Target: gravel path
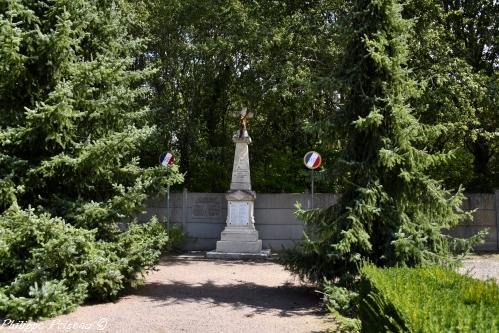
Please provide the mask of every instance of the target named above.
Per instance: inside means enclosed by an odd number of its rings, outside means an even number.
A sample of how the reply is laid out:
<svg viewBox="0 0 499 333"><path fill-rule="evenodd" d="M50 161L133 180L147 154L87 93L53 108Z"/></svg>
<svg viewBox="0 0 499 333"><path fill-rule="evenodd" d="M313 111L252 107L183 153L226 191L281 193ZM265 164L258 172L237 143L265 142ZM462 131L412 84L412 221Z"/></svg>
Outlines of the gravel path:
<svg viewBox="0 0 499 333"><path fill-rule="evenodd" d="M296 332L318 332L333 331L334 324L319 312L319 297L311 287L301 284L279 265L272 262L256 262L205 260L198 257L179 256L164 259L147 277L145 285L131 292L114 303L107 303L81 306L72 313L41 322L29 323L21 323L8 327L0 321L0 332L34 332L38 333L53 332L121 332L125 333L172 332L200 332L204 333L245 332L257 333L277 332L281 333ZM467 258L461 271L483 279L496 278L499 284L499 255L482 255Z"/></svg>
<svg viewBox="0 0 499 333"><path fill-rule="evenodd" d="M477 255L468 257L463 263L463 267L460 271L464 273L467 273L477 278L484 279L491 278L495 278L499 284L499 254L490 254L488 255Z"/></svg>
<svg viewBox="0 0 499 333"><path fill-rule="evenodd" d="M198 258L172 257L164 260L148 275L146 284L113 303L109 303L83 306L71 313L37 323L29 323L8 329L0 328L1 332L25 331L38 332L125 332L145 333L150 332L246 332L257 333L276 332L282 333L295 332L323 332L333 324L326 322L318 306L320 297L310 287L302 285L278 264L271 262L251 262L202 260Z"/></svg>

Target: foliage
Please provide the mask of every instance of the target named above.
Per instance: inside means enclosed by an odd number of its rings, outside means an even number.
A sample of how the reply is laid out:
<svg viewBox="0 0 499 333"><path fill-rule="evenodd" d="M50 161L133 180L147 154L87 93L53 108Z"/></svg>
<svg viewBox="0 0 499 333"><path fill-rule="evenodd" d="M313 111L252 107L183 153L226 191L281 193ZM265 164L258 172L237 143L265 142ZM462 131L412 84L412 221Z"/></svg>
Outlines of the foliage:
<svg viewBox="0 0 499 333"><path fill-rule="evenodd" d="M76 228L66 224L60 219L52 219L47 215L36 216L33 211L23 211L13 208L0 216L0 242L1 246L0 267L0 312L11 318L24 319L38 317L47 317L66 312L72 309L83 301L87 296L88 281L112 271L112 266L98 266L91 263L100 261L108 263L107 259L101 257L93 245L95 232ZM92 276L88 279L84 276Z"/></svg>
<svg viewBox="0 0 499 333"><path fill-rule="evenodd" d="M363 282L361 288L360 317L362 321L362 332L496 332L499 328L499 288L494 280L480 281L440 267L414 268L392 268L380 269L371 264L363 264L361 269Z"/></svg>
<svg viewBox="0 0 499 333"><path fill-rule="evenodd" d="M427 147L432 151L447 150L456 150L456 156L448 163L439 165L435 171L447 184L456 187L463 183L468 191L490 191L499 186L499 175L494 167L499 151L499 136L497 132L499 117L497 108L498 76L497 68L499 47L498 42L499 26L496 18L499 13L499 2L484 0L476 1L440 1L410 0L404 7L404 16L413 19L409 63L414 75L421 83L422 93L410 101L423 124L439 125L440 130L433 134Z"/></svg>
<svg viewBox="0 0 499 333"><path fill-rule="evenodd" d="M232 134L238 125L232 115L244 102L256 115L249 123L249 130L254 140L251 156L254 189L261 192L302 192L309 187L301 160L306 151L314 149L322 153L326 177L315 185L318 191L343 193L345 180L332 162L338 160L340 148L347 144L343 124L336 120L343 101L342 78L337 73L350 68L340 57L346 46L345 31L354 31L356 27L342 25L342 16L353 14L349 1L325 0L309 2L260 0L256 1L232 0L223 2L169 1L127 1L128 9L133 15L134 33L148 40L147 50L137 62L142 65L153 64L159 69L149 81L155 93L149 119L159 127L156 134L143 151L148 163L156 162L158 151L173 150L180 158L180 169L186 176L186 186L192 191L223 192L228 188L233 154ZM497 16L499 5L496 1L444 1L410 0L405 2L401 13L413 23L405 34L411 47L406 58L419 93L405 96L420 124L431 126L435 131L426 133L426 141L418 147L431 153L450 152L448 158L428 168L428 172L451 188L458 188L462 183L470 191L491 191L499 185L497 169L499 157L497 127L497 39Z"/></svg>
<svg viewBox="0 0 499 333"><path fill-rule="evenodd" d="M151 120L159 126L160 135L149 146L151 158L155 160L158 149L167 147L180 155L180 170L186 173L186 185L191 191L224 192L229 186L234 147L231 138L237 127L237 120L233 115L244 104L256 114L247 127L254 141L250 153L254 190L268 192L303 191L306 187L302 161L304 153L319 144L318 137L302 130L309 118L324 119L323 106L331 98L326 76L335 62L330 60L336 51L331 41L331 9L337 1L324 0L305 3L298 1L248 1L232 0L223 2L186 0L164 1L133 1L131 5L142 15L141 23L135 30L149 38L146 61L155 64L159 69L151 79L155 95L152 105ZM336 151L325 144L321 151L326 158ZM327 178L321 188L325 190L331 186Z"/></svg>
<svg viewBox="0 0 499 333"><path fill-rule="evenodd" d="M460 208L463 199L462 190L453 193L445 189L439 181L431 177L431 170L451 158L451 153L431 152L426 149L429 138L439 131L439 126L422 125L408 104L409 99L418 95L418 86L410 77L406 65L408 32L412 24L401 16L402 6L396 1L381 0L363 1L349 1L349 9L339 19L344 53L340 71L335 75L340 85L343 104L336 113L335 129L344 140L340 159L336 165L340 177L345 179L346 188L338 204L324 209L297 212L311 227L298 255L288 255L285 262L288 268L302 276L317 281L325 278L348 285L356 278L358 263L367 258L379 266L404 265L414 266L434 263L451 264L453 253L466 253L481 234L468 241L455 239L441 233L471 216Z"/></svg>
<svg viewBox="0 0 499 333"><path fill-rule="evenodd" d="M182 250L182 246L183 246L187 239L187 237L182 230L178 225L174 225L170 227L171 228L167 231L168 237L168 242L165 248L165 251L170 252L179 252Z"/></svg>
<svg viewBox="0 0 499 333"><path fill-rule="evenodd" d="M122 271L128 285L135 287L143 281L137 278L137 272L143 276L147 270L151 268L155 265L163 250L165 250L168 240L168 235L161 224L157 222L156 217L143 225L135 223L130 224L127 230L119 235L116 243L113 245L118 258L123 258L121 263Z"/></svg>
<svg viewBox="0 0 499 333"><path fill-rule="evenodd" d="M128 286L135 286L141 280L139 275L155 264L167 240L167 236L161 225L154 220L142 227L133 224L127 231L120 234L116 243L96 240L96 230L87 230L69 225L60 218L51 218L48 214L36 215L33 210L23 211L17 207L13 207L0 216L0 312L13 319L27 319L52 316L70 311L87 299L103 300L116 298L119 292Z"/></svg>
<svg viewBox="0 0 499 333"><path fill-rule="evenodd" d="M46 0L29 1L17 0L0 0L0 145L0 217L2 228L0 247L2 252L1 265L1 312L11 315L13 319L44 317L67 311L88 298L113 299L124 287L136 285L141 276L157 259L167 236L156 222L142 226L132 224L127 231L121 232L116 223L130 222L133 215L141 210L146 197L182 180L177 168L163 169L146 163L141 157L144 145L156 134L156 128L147 124L149 88L145 81L154 71L148 67L137 70L136 57L143 52L143 41L131 37L127 28L132 17L126 13L122 1Z"/></svg>
<svg viewBox="0 0 499 333"><path fill-rule="evenodd" d="M98 238L112 237L112 223L139 210L148 192L157 190L161 182L178 182L181 178L174 172L142 167L139 158L141 148L154 133L154 128L147 126L143 119L148 107L140 106L141 100L147 96L149 90L142 83L148 74L148 70L133 70L133 55L140 51L140 42L127 37L126 18L112 0L94 4L85 1L40 1L28 2L4 0L2 4L2 26L7 28L1 38L11 38L14 45L2 44L2 58L1 76L5 78L0 85L0 135L1 139L0 166L2 201L0 205L6 208L14 201L23 207L30 205L64 217L67 222L89 228L99 228Z"/></svg>
<svg viewBox="0 0 499 333"><path fill-rule="evenodd" d="M329 310L335 310L347 315L352 315L355 309L354 308L356 301L358 297L358 293L354 291L336 285L326 280L323 285L324 289L323 293L326 306Z"/></svg>
<svg viewBox="0 0 499 333"><path fill-rule="evenodd" d="M358 292L350 290L346 288L338 286L329 281L325 280L323 284L323 300L325 305L329 312L335 315L335 318L342 330L346 332L357 332L361 329L361 324L359 320L353 317L357 312L357 307L359 300L359 296Z"/></svg>

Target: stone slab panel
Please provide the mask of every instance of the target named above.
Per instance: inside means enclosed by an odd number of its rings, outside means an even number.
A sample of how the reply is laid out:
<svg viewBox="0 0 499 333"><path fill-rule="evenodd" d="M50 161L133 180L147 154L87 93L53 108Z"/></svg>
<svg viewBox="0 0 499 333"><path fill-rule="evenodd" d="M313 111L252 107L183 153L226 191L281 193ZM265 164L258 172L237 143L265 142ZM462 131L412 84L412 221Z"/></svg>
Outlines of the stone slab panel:
<svg viewBox="0 0 499 333"><path fill-rule="evenodd" d="M479 210L474 213L473 212L474 217L473 222L470 224L473 226L484 226L488 227L497 225L496 224L496 211L494 210L485 210L479 209Z"/></svg>
<svg viewBox="0 0 499 333"><path fill-rule="evenodd" d="M466 238L470 237L474 235L485 228L483 227L469 226L462 229L463 237ZM487 242L496 242L497 240L497 234L496 229L495 227L491 227L487 229L489 230L488 234L485 236L484 240Z"/></svg>
<svg viewBox="0 0 499 333"><path fill-rule="evenodd" d="M207 258L215 259L234 260L244 260L265 259L263 260L271 259L271 250L263 250L258 253L222 253L214 251L207 252L206 255Z"/></svg>
<svg viewBox="0 0 499 333"><path fill-rule="evenodd" d="M227 228L221 233L221 240L224 241L248 241L246 242L256 241L259 239L259 235L257 231L255 230L235 230Z"/></svg>
<svg viewBox="0 0 499 333"><path fill-rule="evenodd" d="M317 208L323 208L328 207L337 203L340 196L336 194L324 193L319 193L314 195L314 206Z"/></svg>
<svg viewBox="0 0 499 333"><path fill-rule="evenodd" d="M223 197L216 195L218 196L205 195L207 196L196 196L191 198L190 211L192 218L201 219L217 219L223 217L223 211L225 207L225 200Z"/></svg>
<svg viewBox="0 0 499 333"><path fill-rule="evenodd" d="M294 214L294 210L290 209L255 209L254 213L255 217L255 225L273 224L290 225L302 225L303 223L296 218Z"/></svg>
<svg viewBox="0 0 499 333"><path fill-rule="evenodd" d="M227 202L225 198L226 193L187 193L188 202L184 210L188 216L184 216L182 208L184 193L170 193L170 209L171 223L178 223L178 225L185 226L187 233L192 233L191 237L198 239L198 245L192 245L194 249L212 250L216 241L220 239L220 232L225 228L227 213ZM295 209L294 205L298 201L306 207L307 200L310 200L310 194L306 193L261 194L257 193L257 198L255 204L255 224L264 243L277 249L283 244L288 247L294 246L294 241L302 239L303 226L301 221L297 220L294 214ZM464 209L480 208L475 214L475 222L463 222L450 233L458 237L468 237L485 226L491 230L486 242L481 248L499 249L497 242L498 234L496 225L499 224L499 217L496 213L496 206L499 206L499 190L496 195L492 194L466 194L469 198L463 205ZM154 214L161 220L166 214L166 196L159 197L151 198L147 201L148 206L146 213L136 215L139 221L148 221ZM315 197L315 206L326 206L334 203L340 198L337 194L318 193ZM218 208L211 207L216 204ZM197 211L193 213L193 207Z"/></svg>
<svg viewBox="0 0 499 333"><path fill-rule="evenodd" d="M486 243L478 245L475 247L475 251L484 252L495 252L497 251L497 247L496 243L488 242L490 243Z"/></svg>
<svg viewBox="0 0 499 333"><path fill-rule="evenodd" d="M495 227L491 228L493 227L489 228L489 231L486 237L485 238L485 242L492 242L497 243L498 239L497 230Z"/></svg>
<svg viewBox="0 0 499 333"><path fill-rule="evenodd" d="M166 193L165 195L157 196L148 198L146 202L146 206L149 207L166 207L167 205L166 200ZM182 193L178 193L176 192L174 193L170 193L170 207L182 207Z"/></svg>
<svg viewBox="0 0 499 333"><path fill-rule="evenodd" d="M192 208L194 203L199 202L200 199L207 198L219 198L222 202L222 203L226 202L225 199L225 193L209 193L193 192L189 192L187 196L188 205L186 205L190 208Z"/></svg>
<svg viewBox="0 0 499 333"><path fill-rule="evenodd" d="M175 223L182 223L183 221L183 216L184 214L182 209L180 208L173 208L170 213L170 222Z"/></svg>
<svg viewBox="0 0 499 333"><path fill-rule="evenodd" d="M462 209L466 211L469 210L471 210L470 205L470 200L468 196L470 194L465 194L465 198L464 196L461 206Z"/></svg>
<svg viewBox="0 0 499 333"><path fill-rule="evenodd" d="M261 225L256 228L259 232L261 239L271 239L278 240L276 239L287 240L298 240L302 239L303 235L303 226L293 225L288 225L284 226L280 225Z"/></svg>
<svg viewBox="0 0 499 333"><path fill-rule="evenodd" d="M457 225L457 226L445 232L444 233L457 238L462 238L469 237L467 231L467 229L468 227L464 225Z"/></svg>
<svg viewBox="0 0 499 333"><path fill-rule="evenodd" d="M230 201L228 207L229 205L228 221L228 225L237 226L246 226L250 225L251 221L253 203L250 201Z"/></svg>
<svg viewBox="0 0 499 333"><path fill-rule="evenodd" d="M193 216L193 212L191 207L187 211L187 222L190 223L202 223L211 224L226 223L227 219L227 210L226 208L222 209L222 213L217 217L210 217L206 216L206 217Z"/></svg>
<svg viewBox="0 0 499 333"><path fill-rule="evenodd" d="M274 252L283 250L284 249L292 249L296 247L300 242L300 240L278 240L266 239L262 239L262 244L263 248L270 249L272 249Z"/></svg>
<svg viewBox="0 0 499 333"><path fill-rule="evenodd" d="M298 193L272 194L261 194L257 193L255 204L255 209L295 209L295 205L297 202L302 203L303 194Z"/></svg>
<svg viewBox="0 0 499 333"><path fill-rule="evenodd" d="M151 208L146 209L144 213L140 213L137 215L137 219L144 222L150 220L153 216L157 217L159 221L161 221L166 218L167 214L167 209L165 208L155 208L149 207ZM173 222L180 222L182 219L182 210L178 208L174 208L170 209L170 221Z"/></svg>
<svg viewBox="0 0 499 333"><path fill-rule="evenodd" d="M469 199L469 209L476 209L474 208L483 209L489 209L494 210L495 208L495 196L494 194L480 193L475 193L471 194L466 194L466 195Z"/></svg>
<svg viewBox="0 0 499 333"><path fill-rule="evenodd" d="M218 238L214 238L210 239L205 238L203 239L188 239L184 245L182 250L189 251L210 251L215 249L216 247L216 243L219 239Z"/></svg>
<svg viewBox="0 0 499 333"><path fill-rule="evenodd" d="M186 223L184 231L190 237L199 239L202 238L213 238L220 239L220 235L224 228L226 224L217 224L195 223Z"/></svg>

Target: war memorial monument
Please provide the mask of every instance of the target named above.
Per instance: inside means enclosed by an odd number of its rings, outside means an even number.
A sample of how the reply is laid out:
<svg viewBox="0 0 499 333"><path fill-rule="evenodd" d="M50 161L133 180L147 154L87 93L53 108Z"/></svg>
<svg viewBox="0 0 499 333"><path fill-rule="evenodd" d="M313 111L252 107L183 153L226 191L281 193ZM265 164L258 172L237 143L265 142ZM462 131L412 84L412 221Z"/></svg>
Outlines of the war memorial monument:
<svg viewBox="0 0 499 333"><path fill-rule="evenodd" d="M259 238L258 232L255 228L254 209L256 194L251 188L251 183L249 157L249 150L248 145L252 142L246 127L246 121L251 115L244 106L239 115L239 130L233 135L233 141L235 144L235 151L230 189L226 194L227 204L227 215L226 226L221 234L221 238L216 244L216 250L207 253L208 258L234 259L253 258L265 258L270 256L270 250L262 250L262 242Z"/></svg>

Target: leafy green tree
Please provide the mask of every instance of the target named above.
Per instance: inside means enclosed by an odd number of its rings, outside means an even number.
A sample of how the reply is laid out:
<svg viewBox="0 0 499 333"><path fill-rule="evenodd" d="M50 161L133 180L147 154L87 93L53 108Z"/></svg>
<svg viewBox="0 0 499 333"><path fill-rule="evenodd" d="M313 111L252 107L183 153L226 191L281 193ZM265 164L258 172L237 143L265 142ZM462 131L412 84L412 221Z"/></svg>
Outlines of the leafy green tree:
<svg viewBox="0 0 499 333"><path fill-rule="evenodd" d="M40 299L53 292L43 292L45 287L57 294L52 302L78 303L87 297L111 298L128 285L133 285L141 272L156 260L167 236L155 226L133 227L122 233L117 223L131 221L133 215L141 210L148 193L155 193L166 185L181 181L181 177L174 168L167 171L158 167L152 167L140 159L141 151L156 129L145 122L149 111L144 103L150 92L145 80L151 73L151 69L136 70L136 55L143 52L142 41L131 37L127 30L129 17L120 1L48 0L27 1L21 0L0 0L0 133L0 213L3 257L1 267L12 261L15 267L0 271L0 312L9 310L9 299L17 298L24 310L22 316L54 314L51 308L41 314L38 308L52 304L50 299ZM90 248L99 248L93 259L118 269L97 274L94 282L91 271L74 285L70 278L72 265L79 255L63 260L67 250L85 256ZM20 228L41 228L10 237L10 226L19 220ZM61 239L58 245L63 251L58 254L54 252L55 247L48 250L44 237ZM79 238L74 246L63 234L66 229ZM42 271L30 273L32 263L44 263L48 266L37 266ZM73 287L83 294L64 297ZM20 242L26 246L24 251L11 250ZM92 283L105 284L111 284L103 288L92 288ZM141 246L141 236L149 239L151 243ZM55 313L73 307L65 303Z"/></svg>
<svg viewBox="0 0 499 333"><path fill-rule="evenodd" d="M319 189L323 191L342 191L342 184L328 161L335 160L344 141L332 124L336 115L331 110L342 104L336 79L330 75L340 66L338 54L342 44L335 36L338 17L350 10L346 2L334 0L309 1L248 1L202 2L189 1L128 1L139 15L135 19L136 33L148 39L148 47L140 63L154 63L160 69L150 81L155 91L151 119L160 130L144 151L149 163L155 162L160 151L173 150L178 152L182 172L186 173L188 188L197 191L225 191L229 183L233 149L230 138L236 124L231 115L239 109L241 103L247 104L256 116L250 123L250 132L254 138L251 160L255 188L259 191L303 191L307 176L300 161L305 151L315 149L323 153L326 170L324 180ZM413 27L409 33L410 46L408 64L412 69L421 93L408 99L422 124L440 125L440 130L433 133L426 146L431 152L450 151L456 157L434 169L431 173L454 189L463 183L469 191L491 190L498 184L494 164L498 157L496 96L497 88L497 24L494 19L497 14L497 1L443 1L411 0L404 5L403 15L413 20Z"/></svg>
<svg viewBox="0 0 499 333"><path fill-rule="evenodd" d="M432 138L431 149L435 151L444 150L453 150L456 157L445 165L441 165L435 170L435 174L445 179L447 184L456 187L460 184L464 184L468 191L490 191L499 186L499 179L493 163L497 159L499 142L497 133L499 114L497 107L498 76L497 72L498 38L499 29L496 17L499 13L499 4L495 1L441 1L411 0L404 8L404 15L414 19L411 40L410 60L409 64L414 74L422 84L422 94L410 100L421 121L431 125L440 124L440 129Z"/></svg>
<svg viewBox="0 0 499 333"><path fill-rule="evenodd" d="M342 104L335 117L335 129L343 139L341 157L336 166L347 184L343 195L338 204L328 208L299 213L311 228L298 256L290 256L286 258L287 267L305 277L320 281L325 277L329 279L340 279L342 283L349 283L354 280L359 262L366 259L378 265L421 265L435 263L449 264L453 252L467 251L472 242L452 238L441 233L469 216L460 209L463 196L461 192L451 193L444 188L439 181L429 176L430 170L450 157L446 153L430 152L426 149L427 138L439 130L438 126L425 126L418 121L407 102L418 93L418 85L410 78L407 62L410 21L401 17L402 5L396 0L357 0L347 2L347 10L339 15L340 43L344 52L340 70L335 76L341 85L340 92Z"/></svg>
<svg viewBox="0 0 499 333"><path fill-rule="evenodd" d="M143 14L143 23L136 31L145 31L148 39L148 60L156 64L160 69L151 80L156 97L153 103L153 121L159 126L161 133L157 138L157 144L151 146L150 155L156 156L158 150L168 148L179 151L181 171L186 173L186 183L190 190L205 191L226 191L229 186L234 147L231 138L238 125L232 114L239 111L243 103L256 115L249 123L250 134L253 138L251 160L254 188L259 191L303 191L306 175L301 161L305 152L319 144L317 138L303 131L305 120L313 116L317 120L324 116L321 112L329 96L324 79L334 62L329 60L337 50L325 41L332 39L330 8L334 5L334 1L317 1L309 4L298 1L245 1L205 2L189 1L134 2L136 9Z"/></svg>

